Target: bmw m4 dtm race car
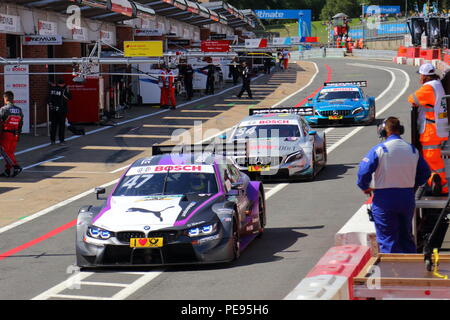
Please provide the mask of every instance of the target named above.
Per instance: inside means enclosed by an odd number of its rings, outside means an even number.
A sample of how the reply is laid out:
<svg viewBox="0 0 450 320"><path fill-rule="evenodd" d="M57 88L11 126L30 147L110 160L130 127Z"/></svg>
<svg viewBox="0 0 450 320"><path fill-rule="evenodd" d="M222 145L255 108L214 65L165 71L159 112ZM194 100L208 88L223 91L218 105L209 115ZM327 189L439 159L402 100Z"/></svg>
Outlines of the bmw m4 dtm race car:
<svg viewBox="0 0 450 320"><path fill-rule="evenodd" d="M186 150L187 145L176 151L174 146L153 146L153 156L137 160L130 166L101 206L84 206L79 213L77 223L76 250L77 265L81 267L213 263L228 262L237 259L244 248L256 237L262 234L266 223L265 198L262 182L252 181L226 158L217 155L217 146L213 146L213 152L204 151L205 145L194 145L203 148L203 152L197 153ZM246 152L246 144L232 144L234 155ZM99 187L96 191L98 197L106 191Z"/></svg>
<svg viewBox="0 0 450 320"><path fill-rule="evenodd" d="M304 116L310 125L314 125L318 126L325 125L366 124L370 124L374 122L376 118L375 98L366 96L361 88L367 86L367 81L350 81L346 82L326 82L321 90L303 106L298 107L304 111Z"/></svg>
<svg viewBox="0 0 450 320"><path fill-rule="evenodd" d="M233 160L240 170L250 175L266 179L307 179L312 180L321 169L326 165L327 157L325 133L312 130L309 125L301 115L304 110L297 108L260 108L250 110L249 116L243 119L233 130L229 138L229 142L248 142L248 155L233 156Z"/></svg>

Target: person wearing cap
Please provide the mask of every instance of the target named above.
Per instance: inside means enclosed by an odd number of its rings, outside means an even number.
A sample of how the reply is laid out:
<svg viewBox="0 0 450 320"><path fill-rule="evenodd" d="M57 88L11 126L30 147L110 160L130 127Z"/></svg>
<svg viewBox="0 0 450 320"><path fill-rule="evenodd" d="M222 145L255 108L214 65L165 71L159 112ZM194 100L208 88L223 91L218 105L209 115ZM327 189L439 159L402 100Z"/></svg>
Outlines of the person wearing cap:
<svg viewBox="0 0 450 320"><path fill-rule="evenodd" d="M444 161L441 155L441 144L448 139L449 133L446 102L444 89L441 82L440 78L437 74L434 65L427 63L420 66L419 70L421 87L416 92L409 96L408 100L413 106L418 108L418 121L419 139L422 150L422 155L432 170L432 174L428 181L428 185L431 189L431 193L434 195L448 194L448 182L446 178Z"/></svg>
<svg viewBox="0 0 450 320"><path fill-rule="evenodd" d="M379 137L386 140L378 144L369 151L359 164L357 186L367 195L373 195L372 204L372 215L375 226L377 240L379 244L381 253L417 253L412 234L412 227L415 205L415 189L425 184L431 172L428 165L415 147L401 139L404 129L397 117L388 117L378 129Z"/></svg>

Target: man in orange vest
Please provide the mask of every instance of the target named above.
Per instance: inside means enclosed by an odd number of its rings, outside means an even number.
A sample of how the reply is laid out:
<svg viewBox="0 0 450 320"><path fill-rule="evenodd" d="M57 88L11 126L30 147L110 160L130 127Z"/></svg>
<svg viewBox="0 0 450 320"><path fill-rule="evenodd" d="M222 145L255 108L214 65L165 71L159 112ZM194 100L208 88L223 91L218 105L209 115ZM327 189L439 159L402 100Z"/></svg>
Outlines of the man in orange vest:
<svg viewBox="0 0 450 320"><path fill-rule="evenodd" d="M448 139L449 134L446 101L444 97L445 93L440 79L433 65L427 62L421 66L418 72L420 75L420 81L423 86L413 94L409 96L408 100L414 107L418 107L418 125L420 136L419 140L422 146L422 154L432 171L432 174L428 181L432 194L435 195L448 194L448 182L446 178L445 167L441 154L441 144Z"/></svg>

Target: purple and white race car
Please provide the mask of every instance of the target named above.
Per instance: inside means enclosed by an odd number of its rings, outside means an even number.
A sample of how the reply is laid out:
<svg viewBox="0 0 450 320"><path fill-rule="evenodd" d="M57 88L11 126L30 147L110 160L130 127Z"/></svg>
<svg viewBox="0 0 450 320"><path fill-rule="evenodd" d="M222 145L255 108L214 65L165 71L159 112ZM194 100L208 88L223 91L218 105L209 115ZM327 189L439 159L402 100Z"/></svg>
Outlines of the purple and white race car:
<svg viewBox="0 0 450 320"><path fill-rule="evenodd" d="M76 247L77 266L82 267L214 263L229 262L238 258L242 250L256 237L263 233L266 221L265 198L262 182L252 181L233 164L214 154L180 153L166 153L154 147L153 157L138 159L130 166L101 206L85 206L78 213ZM97 197L107 191L103 188L96 188Z"/></svg>

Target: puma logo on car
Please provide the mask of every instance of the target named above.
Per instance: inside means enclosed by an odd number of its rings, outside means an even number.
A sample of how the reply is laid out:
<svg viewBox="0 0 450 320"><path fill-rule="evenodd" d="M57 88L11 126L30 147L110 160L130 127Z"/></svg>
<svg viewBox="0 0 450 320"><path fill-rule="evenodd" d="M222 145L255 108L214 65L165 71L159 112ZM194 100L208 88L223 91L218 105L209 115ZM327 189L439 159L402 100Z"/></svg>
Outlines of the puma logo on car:
<svg viewBox="0 0 450 320"><path fill-rule="evenodd" d="M153 211L141 208L130 208L125 212L135 212L150 213L154 214L157 218L159 218L162 223L163 219L161 215L162 212L168 209L173 208L174 208L174 206L170 206L160 211Z"/></svg>

